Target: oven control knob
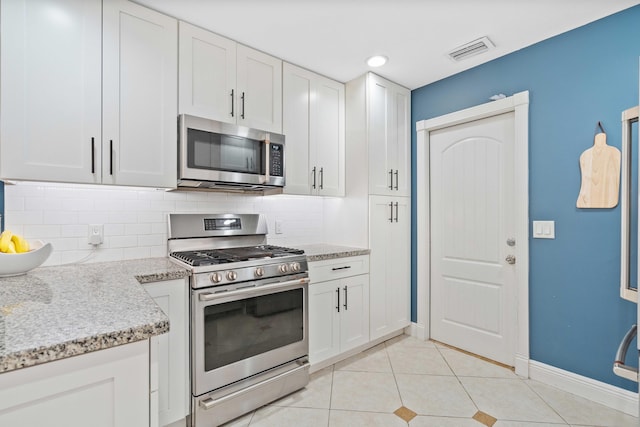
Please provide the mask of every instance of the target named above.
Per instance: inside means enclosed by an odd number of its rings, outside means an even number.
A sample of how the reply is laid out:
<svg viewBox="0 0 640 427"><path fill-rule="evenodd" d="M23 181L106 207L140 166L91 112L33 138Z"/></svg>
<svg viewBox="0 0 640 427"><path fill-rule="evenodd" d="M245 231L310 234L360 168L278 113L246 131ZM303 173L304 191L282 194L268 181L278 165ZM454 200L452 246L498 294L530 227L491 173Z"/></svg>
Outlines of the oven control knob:
<svg viewBox="0 0 640 427"><path fill-rule="evenodd" d="M291 263L289 267L292 272L299 272L301 268L299 263L297 262L293 262L295 263Z"/></svg>
<svg viewBox="0 0 640 427"><path fill-rule="evenodd" d="M254 273L256 277L262 277L264 274L264 269L261 267L257 267Z"/></svg>
<svg viewBox="0 0 640 427"><path fill-rule="evenodd" d="M289 269L288 265L284 264L283 264L279 266L278 269L280 273L286 273L290 270Z"/></svg>
<svg viewBox="0 0 640 427"><path fill-rule="evenodd" d="M218 273L212 273L210 276L210 278L211 282L215 283L219 283L222 279L222 276Z"/></svg>
<svg viewBox="0 0 640 427"><path fill-rule="evenodd" d="M226 276L229 281L233 281L237 279L237 273L234 271L228 271L226 275Z"/></svg>

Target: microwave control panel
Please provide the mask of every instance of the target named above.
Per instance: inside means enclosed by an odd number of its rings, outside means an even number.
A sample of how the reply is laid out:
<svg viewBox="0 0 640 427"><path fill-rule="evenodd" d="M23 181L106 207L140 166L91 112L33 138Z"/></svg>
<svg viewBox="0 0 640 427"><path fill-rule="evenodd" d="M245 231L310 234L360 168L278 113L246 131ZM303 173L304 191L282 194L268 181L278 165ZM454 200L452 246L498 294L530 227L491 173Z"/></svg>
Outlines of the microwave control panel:
<svg viewBox="0 0 640 427"><path fill-rule="evenodd" d="M271 176L283 176L284 166L284 147L282 144L278 144L270 143L269 146L270 153L269 158L270 162L269 169Z"/></svg>

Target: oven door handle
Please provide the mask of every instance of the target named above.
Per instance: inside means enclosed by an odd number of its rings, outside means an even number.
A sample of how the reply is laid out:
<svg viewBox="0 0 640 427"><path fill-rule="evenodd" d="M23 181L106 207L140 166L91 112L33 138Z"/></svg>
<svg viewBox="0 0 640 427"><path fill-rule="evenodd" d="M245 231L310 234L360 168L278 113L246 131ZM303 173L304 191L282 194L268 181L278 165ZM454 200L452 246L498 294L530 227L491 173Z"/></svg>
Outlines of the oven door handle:
<svg viewBox="0 0 640 427"><path fill-rule="evenodd" d="M268 285L248 287L238 290L223 292L208 292L200 293L198 297L200 301L209 301L241 295L256 294L260 294L265 291L274 290L281 288L285 288L294 285L308 284L311 280L307 277L305 278L271 284Z"/></svg>

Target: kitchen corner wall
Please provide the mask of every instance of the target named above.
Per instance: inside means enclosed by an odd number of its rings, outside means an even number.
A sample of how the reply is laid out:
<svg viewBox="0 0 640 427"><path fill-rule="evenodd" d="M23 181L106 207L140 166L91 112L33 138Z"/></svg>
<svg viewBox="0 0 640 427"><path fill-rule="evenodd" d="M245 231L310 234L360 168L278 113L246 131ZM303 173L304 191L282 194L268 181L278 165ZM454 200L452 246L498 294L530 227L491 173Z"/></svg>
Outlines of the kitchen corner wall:
<svg viewBox="0 0 640 427"><path fill-rule="evenodd" d="M269 229L268 241L273 244L293 246L305 244L323 243L323 198L317 197L276 195L272 196L259 196L224 193L181 191L168 192L163 190L142 188L46 183L19 182L15 185L5 185L5 228L30 239L40 239L53 244L54 252L44 265L57 265L77 262L92 253L87 237L89 224L104 224L105 241L87 262L111 261L166 256L167 226L167 214L175 212L248 213L265 213ZM275 220L282 221L282 234L275 234Z"/></svg>

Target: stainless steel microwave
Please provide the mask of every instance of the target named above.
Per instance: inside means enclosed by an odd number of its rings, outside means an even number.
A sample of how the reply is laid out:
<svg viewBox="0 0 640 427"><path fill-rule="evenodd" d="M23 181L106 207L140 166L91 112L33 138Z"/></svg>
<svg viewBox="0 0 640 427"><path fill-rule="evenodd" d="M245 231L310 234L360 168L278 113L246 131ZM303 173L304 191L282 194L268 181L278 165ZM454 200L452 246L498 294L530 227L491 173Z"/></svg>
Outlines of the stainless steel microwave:
<svg viewBox="0 0 640 427"><path fill-rule="evenodd" d="M183 114L179 116L178 187L196 189L209 189L225 191L256 191L281 192L285 184L285 139L284 135L249 128Z"/></svg>

